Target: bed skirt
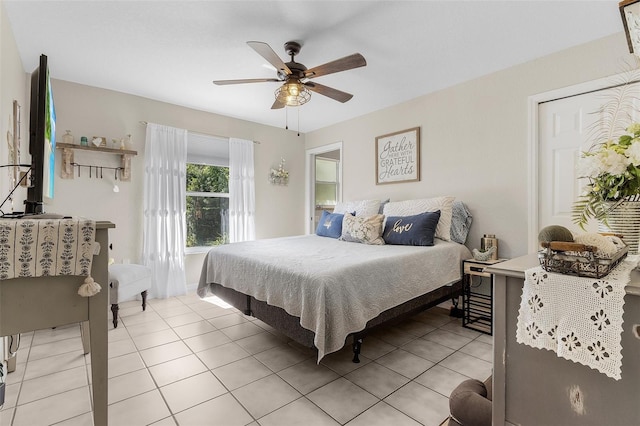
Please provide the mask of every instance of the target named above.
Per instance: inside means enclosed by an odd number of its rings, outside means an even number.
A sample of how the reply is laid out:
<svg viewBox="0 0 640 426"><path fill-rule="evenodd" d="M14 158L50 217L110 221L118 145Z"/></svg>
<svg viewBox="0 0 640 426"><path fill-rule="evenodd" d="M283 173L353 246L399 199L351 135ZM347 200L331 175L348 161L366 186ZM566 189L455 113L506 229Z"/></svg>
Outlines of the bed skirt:
<svg viewBox="0 0 640 426"><path fill-rule="evenodd" d="M309 348L314 348L314 333L310 330L303 328L300 324L300 318L289 314L283 309L266 303L232 289L220 285L212 282L209 286L210 292L242 312L246 315L250 315L264 322L298 343ZM353 337L354 342L360 340L373 329L379 326L392 324L398 322L460 295L463 286L460 281L449 285L441 287L382 312L376 317L368 321L364 329L355 333L351 333L345 340L345 344L349 337ZM360 350L359 344L354 344L354 362L358 362L357 357Z"/></svg>

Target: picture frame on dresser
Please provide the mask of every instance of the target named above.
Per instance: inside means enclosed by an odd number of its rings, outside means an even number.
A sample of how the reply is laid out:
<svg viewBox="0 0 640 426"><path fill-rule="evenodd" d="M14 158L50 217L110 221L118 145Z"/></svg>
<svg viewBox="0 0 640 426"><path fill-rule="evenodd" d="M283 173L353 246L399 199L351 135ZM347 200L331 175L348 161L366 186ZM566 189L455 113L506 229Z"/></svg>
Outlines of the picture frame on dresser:
<svg viewBox="0 0 640 426"><path fill-rule="evenodd" d="M640 55L640 0L624 0L619 2L619 8L630 53Z"/></svg>
<svg viewBox="0 0 640 426"><path fill-rule="evenodd" d="M376 173L376 185L383 184L420 181L420 126L392 133L376 137L375 144L376 165L375 169Z"/></svg>

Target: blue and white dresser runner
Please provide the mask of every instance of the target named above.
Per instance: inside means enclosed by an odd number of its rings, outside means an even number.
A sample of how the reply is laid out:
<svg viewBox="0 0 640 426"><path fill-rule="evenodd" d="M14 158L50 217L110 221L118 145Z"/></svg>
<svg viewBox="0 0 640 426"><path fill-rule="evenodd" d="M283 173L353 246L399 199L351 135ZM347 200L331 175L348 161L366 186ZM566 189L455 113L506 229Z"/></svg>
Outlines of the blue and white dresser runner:
<svg viewBox="0 0 640 426"><path fill-rule="evenodd" d="M630 281L630 273L638 264L639 256L629 256L606 276L601 279L571 276L546 271L539 266L525 271L525 280L519 312L516 335L517 342L536 348L554 351L558 356L592 368L616 380L621 380L622 350L621 341L625 287Z"/></svg>
<svg viewBox="0 0 640 426"><path fill-rule="evenodd" d="M99 246L95 239L96 228L95 221L84 219L13 219L9 220L0 220L0 280L24 277L40 277L65 275L88 276L78 293L84 296L89 296L98 292L100 287L90 277L93 257L99 250Z"/></svg>

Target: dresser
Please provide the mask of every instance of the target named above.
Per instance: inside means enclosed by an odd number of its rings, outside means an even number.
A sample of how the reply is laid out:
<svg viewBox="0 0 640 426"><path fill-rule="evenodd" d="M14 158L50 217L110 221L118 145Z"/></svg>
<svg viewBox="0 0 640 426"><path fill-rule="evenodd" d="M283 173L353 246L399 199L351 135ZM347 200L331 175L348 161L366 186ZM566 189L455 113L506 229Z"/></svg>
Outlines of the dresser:
<svg viewBox="0 0 640 426"><path fill-rule="evenodd" d="M107 367L108 355L107 351L108 307L108 229L116 227L111 222L96 222L95 240L100 244L100 252L92 261L91 275L102 287L102 291L91 297L82 297L77 294L79 286L83 283L85 276L60 276L25 278L17 278L0 281L0 336L7 336L74 323L81 323L83 334L83 346L91 355L92 386L94 426L107 426Z"/></svg>
<svg viewBox="0 0 640 426"><path fill-rule="evenodd" d="M494 312L493 425L560 425L567 426L640 425L640 290L640 273L637 269L631 272L631 283L625 288L622 341L622 379L617 381L593 369L557 356L553 351L533 348L516 342L516 332L519 309L524 281L524 271L539 265L536 253L491 266L485 270L493 275L494 299Z"/></svg>

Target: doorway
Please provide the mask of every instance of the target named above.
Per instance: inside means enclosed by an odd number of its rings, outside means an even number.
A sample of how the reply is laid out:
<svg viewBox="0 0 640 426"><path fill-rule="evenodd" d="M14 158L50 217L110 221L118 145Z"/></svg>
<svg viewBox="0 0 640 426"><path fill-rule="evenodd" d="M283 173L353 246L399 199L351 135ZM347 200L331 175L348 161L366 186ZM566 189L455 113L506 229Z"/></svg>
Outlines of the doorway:
<svg viewBox="0 0 640 426"><path fill-rule="evenodd" d="M319 219L323 210L332 211L338 201L341 201L342 195L342 142L328 145L308 150L306 153L307 186L306 207L305 211L306 217L305 221L307 234L314 233Z"/></svg>

